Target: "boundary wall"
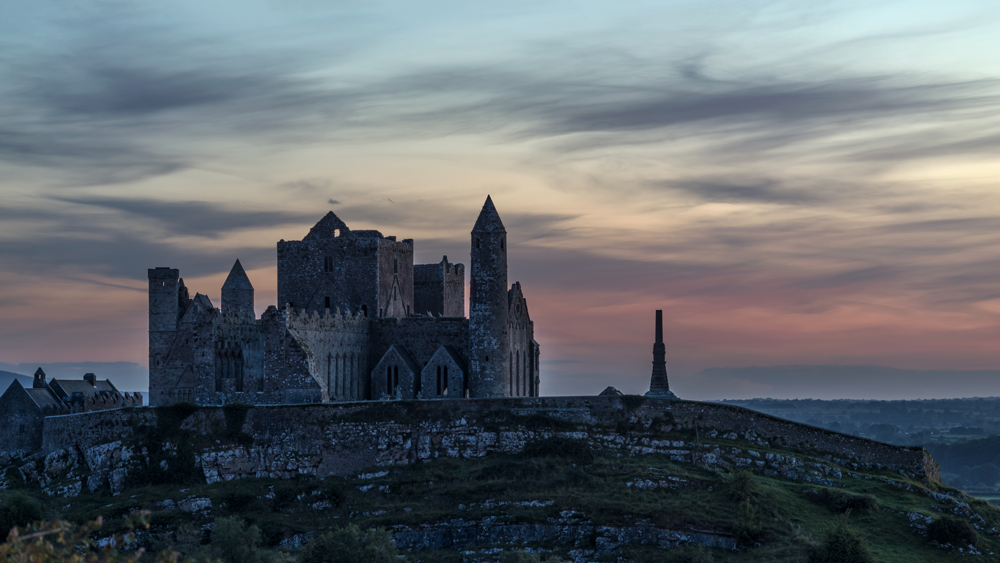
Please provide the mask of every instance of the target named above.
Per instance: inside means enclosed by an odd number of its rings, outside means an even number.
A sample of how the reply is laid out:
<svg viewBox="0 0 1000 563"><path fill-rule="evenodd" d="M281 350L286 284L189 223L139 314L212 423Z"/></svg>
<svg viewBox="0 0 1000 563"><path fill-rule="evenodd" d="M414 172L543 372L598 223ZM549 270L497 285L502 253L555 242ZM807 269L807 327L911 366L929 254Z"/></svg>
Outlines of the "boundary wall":
<svg viewBox="0 0 1000 563"><path fill-rule="evenodd" d="M209 438L198 457L205 470L214 463L224 479L249 476L344 475L375 465L390 465L443 456L472 457L494 452L516 452L528 442L556 435L627 449L630 455L660 452L663 432L688 431L696 445L701 439L716 442L727 437L748 440L760 446L801 451L851 467L885 469L910 476L926 483L940 482L940 468L922 447L901 447L818 428L731 405L630 396L620 396L388 401L248 407L241 429L228 429L223 407L200 407L179 425ZM128 442L140 427L158 424L157 409L147 407L47 417L44 421L42 455L64 450L86 451L102 444ZM235 430L244 438L240 444L213 445L217 436L232 435ZM693 462L701 454L697 447L688 454Z"/></svg>

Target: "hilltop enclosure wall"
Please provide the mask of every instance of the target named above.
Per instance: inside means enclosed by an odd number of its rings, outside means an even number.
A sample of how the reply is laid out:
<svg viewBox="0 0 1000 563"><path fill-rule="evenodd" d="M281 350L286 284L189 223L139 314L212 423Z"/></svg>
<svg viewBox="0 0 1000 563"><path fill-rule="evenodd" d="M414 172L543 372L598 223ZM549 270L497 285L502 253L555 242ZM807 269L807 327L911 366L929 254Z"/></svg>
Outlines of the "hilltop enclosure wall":
<svg viewBox="0 0 1000 563"><path fill-rule="evenodd" d="M402 464L438 457L478 457L491 452L517 453L528 443L553 436L587 441L594 447L610 449L618 455L663 454L693 463L719 455L717 446L699 446L697 437L682 450L656 436L665 431L687 430L704 441L712 430L720 437L732 433L762 446L800 450L850 467L887 469L927 482L940 482L939 468L923 448L901 447L828 431L730 405L629 397L581 397L371 402L334 404L262 406L249 408L241 431L248 440L237 446L213 441L227 423L222 407L202 407L184 421L182 427L213 439L198 453L198 462L208 481L247 477L276 477L348 475L369 466ZM61 451L85 451L110 442L127 444L142 426L156 425L156 409L125 409L45 418L43 454ZM624 434L618 425L624 419L630 426Z"/></svg>

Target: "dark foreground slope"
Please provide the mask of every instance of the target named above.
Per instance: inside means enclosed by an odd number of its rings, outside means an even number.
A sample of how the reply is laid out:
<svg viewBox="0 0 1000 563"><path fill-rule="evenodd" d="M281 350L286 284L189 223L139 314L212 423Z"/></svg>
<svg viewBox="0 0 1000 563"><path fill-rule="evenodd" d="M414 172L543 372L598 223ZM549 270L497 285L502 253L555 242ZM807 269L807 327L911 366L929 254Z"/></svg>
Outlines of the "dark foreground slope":
<svg viewBox="0 0 1000 563"><path fill-rule="evenodd" d="M349 524L392 529L397 544L416 561L492 560L516 547L581 561L804 561L850 508L849 524L865 537L877 561L948 561L968 552L936 547L925 534L930 523L950 516L969 525L983 554L1000 548L996 534L1000 513L992 506L936 484L926 474L877 464L893 456L866 442L845 442L859 454L855 459L788 443L782 436L726 432L710 425L682 425L680 412L697 404L665 406L628 396L621 399L574 399L549 412L480 406L476 417L440 412L448 406L411 403L365 405L349 409L315 408L310 415L284 410L315 422L283 432L274 426L276 416L232 406L227 409L136 409L130 433L119 428L114 442L82 443L12 462L4 474L6 486L20 488L44 501L47 518L91 519L100 514L114 523L137 508L153 511L153 527L141 540L154 549L170 544L195 553L210 537L210 525L218 518L234 515L258 525L269 548L291 552L317 533ZM346 426L367 439L368 449L338 438ZM320 454L292 437L316 433ZM907 461L912 450L902 450L899 459Z"/></svg>

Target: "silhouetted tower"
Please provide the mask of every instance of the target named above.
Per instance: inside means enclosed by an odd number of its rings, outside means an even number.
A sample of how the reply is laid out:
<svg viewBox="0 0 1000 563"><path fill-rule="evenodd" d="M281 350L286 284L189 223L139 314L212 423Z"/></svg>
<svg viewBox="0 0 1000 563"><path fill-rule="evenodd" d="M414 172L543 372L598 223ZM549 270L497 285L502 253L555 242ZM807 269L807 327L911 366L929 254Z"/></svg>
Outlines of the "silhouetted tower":
<svg viewBox="0 0 1000 563"><path fill-rule="evenodd" d="M164 366L176 337L179 320L190 302L189 294L177 269L160 267L148 270L149 290L149 356L150 406L156 406L163 403L161 398L154 390L170 388L174 383Z"/></svg>
<svg viewBox="0 0 1000 563"><path fill-rule="evenodd" d="M506 231L489 195L471 233L470 311L469 319L470 339L470 364L469 395L474 398L510 396L509 373L508 293L507 278Z"/></svg>
<svg viewBox="0 0 1000 563"><path fill-rule="evenodd" d="M237 259L222 287L221 297L222 313L232 315L248 315L255 318L254 303L254 289L248 277L239 260Z"/></svg>
<svg viewBox="0 0 1000 563"><path fill-rule="evenodd" d="M40 366L34 373L34 378L32 387L36 389L46 387L46 374Z"/></svg>
<svg viewBox="0 0 1000 563"><path fill-rule="evenodd" d="M647 396L662 397L669 397L674 398L675 396L669 389L668 376L665 364L665 346L663 338L662 310L656 310L655 317L655 341L653 349L653 362L650 386Z"/></svg>

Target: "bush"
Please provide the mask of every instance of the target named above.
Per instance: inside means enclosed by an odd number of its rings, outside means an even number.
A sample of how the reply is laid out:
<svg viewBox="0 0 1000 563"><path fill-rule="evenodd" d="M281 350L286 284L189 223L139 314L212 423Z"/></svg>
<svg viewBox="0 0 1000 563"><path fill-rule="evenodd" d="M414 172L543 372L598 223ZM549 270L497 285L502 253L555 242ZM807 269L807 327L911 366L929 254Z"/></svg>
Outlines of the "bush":
<svg viewBox="0 0 1000 563"><path fill-rule="evenodd" d="M730 474L730 478L726 488L730 496L735 499L742 502L750 498L753 494L757 492L758 487L756 479L754 475L751 471L743 469L737 469Z"/></svg>
<svg viewBox="0 0 1000 563"><path fill-rule="evenodd" d="M978 538L975 528L966 520L949 515L945 515L940 518L935 520L927 526L928 537L933 541L935 541L943 545L948 544L955 547L978 546Z"/></svg>
<svg viewBox="0 0 1000 563"><path fill-rule="evenodd" d="M12 527L22 527L41 520L43 516L42 506L39 501L21 492L10 492L0 496L0 538L6 538Z"/></svg>
<svg viewBox="0 0 1000 563"><path fill-rule="evenodd" d="M740 510L734 528L734 534L737 540L741 545L748 546L756 544L761 537L763 532L763 528L757 514L757 507L751 504L748 496L740 506Z"/></svg>
<svg viewBox="0 0 1000 563"><path fill-rule="evenodd" d="M385 529L374 529L363 531L356 525L352 524L324 534L308 542L297 559L298 563L398 563L406 559L399 557L391 532Z"/></svg>
<svg viewBox="0 0 1000 563"><path fill-rule="evenodd" d="M847 526L846 519L842 519L836 527L828 533L823 542L813 550L809 558L809 563L875 563L871 555L863 538L858 535Z"/></svg>
<svg viewBox="0 0 1000 563"><path fill-rule="evenodd" d="M115 534L102 546L97 544L93 537L102 527L101 519L79 526L64 521L56 522L40 522L37 526L27 527L23 539L20 535L20 529L8 536L6 543L0 544L0 561L43 563L85 562L90 563L139 563L140 552L119 551L115 546L131 544L135 542L136 537L132 530L136 528L149 528L148 513L137 513L126 519L125 525L127 532L123 534ZM167 550L154 557L146 556L143 560L149 563L178 563L177 552Z"/></svg>
<svg viewBox="0 0 1000 563"><path fill-rule="evenodd" d="M836 489L823 488L825 489L807 491L806 494L810 499L836 512L843 513L849 511L856 514L869 514L875 512L880 508L876 498L872 495L868 494L855 494Z"/></svg>
<svg viewBox="0 0 1000 563"><path fill-rule="evenodd" d="M269 558L260 550L261 538L261 532L257 526L251 526L238 517L218 518L212 528L211 551L214 557L226 563L266 563Z"/></svg>

